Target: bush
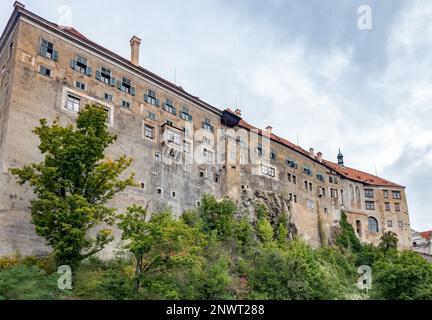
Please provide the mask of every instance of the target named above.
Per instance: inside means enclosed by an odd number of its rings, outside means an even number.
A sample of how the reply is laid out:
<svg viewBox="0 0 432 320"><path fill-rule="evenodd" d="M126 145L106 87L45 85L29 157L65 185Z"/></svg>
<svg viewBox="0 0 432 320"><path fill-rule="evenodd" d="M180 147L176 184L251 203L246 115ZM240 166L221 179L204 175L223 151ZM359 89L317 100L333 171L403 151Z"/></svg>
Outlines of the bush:
<svg viewBox="0 0 432 320"><path fill-rule="evenodd" d="M58 274L47 275L45 271L35 266L28 266L23 264L10 267L0 272L0 300L47 300L58 299L61 295L61 291L57 288Z"/></svg>

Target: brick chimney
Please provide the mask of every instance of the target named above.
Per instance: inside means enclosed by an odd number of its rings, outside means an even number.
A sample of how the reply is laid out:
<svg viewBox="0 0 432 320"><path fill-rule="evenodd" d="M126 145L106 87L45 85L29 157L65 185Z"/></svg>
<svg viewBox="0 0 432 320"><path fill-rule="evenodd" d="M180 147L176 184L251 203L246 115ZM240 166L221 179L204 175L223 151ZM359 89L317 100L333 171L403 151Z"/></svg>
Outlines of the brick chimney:
<svg viewBox="0 0 432 320"><path fill-rule="evenodd" d="M316 160L320 162L322 162L323 158L323 156L322 152L318 152L316 156Z"/></svg>
<svg viewBox="0 0 432 320"><path fill-rule="evenodd" d="M309 153L310 157L314 158L315 157L315 153L313 148L310 148Z"/></svg>
<svg viewBox="0 0 432 320"><path fill-rule="evenodd" d="M272 133L273 127L271 126L267 126L266 129L269 133Z"/></svg>
<svg viewBox="0 0 432 320"><path fill-rule="evenodd" d="M234 115L235 114L240 117L242 116L242 112L241 109L237 109L234 111Z"/></svg>
<svg viewBox="0 0 432 320"><path fill-rule="evenodd" d="M134 37L130 40L131 50L131 63L137 66L139 66L139 53L140 49L141 39L136 36L132 36Z"/></svg>

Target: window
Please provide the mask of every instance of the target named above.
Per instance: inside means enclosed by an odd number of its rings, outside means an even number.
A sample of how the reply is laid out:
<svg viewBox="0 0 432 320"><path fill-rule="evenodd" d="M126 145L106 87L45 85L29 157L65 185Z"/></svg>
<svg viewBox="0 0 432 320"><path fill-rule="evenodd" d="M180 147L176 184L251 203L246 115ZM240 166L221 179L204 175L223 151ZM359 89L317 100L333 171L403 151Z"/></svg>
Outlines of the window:
<svg viewBox="0 0 432 320"><path fill-rule="evenodd" d="M216 183L219 183L220 179L219 175L215 175L214 178Z"/></svg>
<svg viewBox="0 0 432 320"><path fill-rule="evenodd" d="M101 67L101 69L96 71L96 79L108 85L115 86L116 80L113 78L111 70L105 67Z"/></svg>
<svg viewBox="0 0 432 320"><path fill-rule="evenodd" d="M294 203L297 203L297 195L294 195Z"/></svg>
<svg viewBox="0 0 432 320"><path fill-rule="evenodd" d="M211 163L213 159L213 153L209 151L205 148L203 150L203 159L207 162Z"/></svg>
<svg viewBox="0 0 432 320"><path fill-rule="evenodd" d="M183 106L182 109L181 116L180 114L181 118L182 119L186 121L191 122L192 122L193 118L189 113L189 109L187 107Z"/></svg>
<svg viewBox="0 0 432 320"><path fill-rule="evenodd" d="M338 189L335 189L331 188L330 191L331 194L331 198L336 199L338 199Z"/></svg>
<svg viewBox="0 0 432 320"><path fill-rule="evenodd" d="M111 101L112 103L113 99L113 95L106 93L104 95L104 99L108 101Z"/></svg>
<svg viewBox="0 0 432 320"><path fill-rule="evenodd" d="M289 167L296 169L298 167L297 163L293 160L289 159L287 159L286 162Z"/></svg>
<svg viewBox="0 0 432 320"><path fill-rule="evenodd" d="M376 219L372 217L369 217L368 220L368 229L370 233L377 233L379 231L378 227L378 223Z"/></svg>
<svg viewBox="0 0 432 320"><path fill-rule="evenodd" d="M168 99L167 99L165 104L163 105L163 109L168 112L174 115L178 114L177 113L175 108L174 108L172 100Z"/></svg>
<svg viewBox="0 0 432 320"><path fill-rule="evenodd" d="M119 80L117 85L118 89L135 97L136 91L134 87L132 87L132 83L130 79L123 77L122 76L122 80Z"/></svg>
<svg viewBox="0 0 432 320"><path fill-rule="evenodd" d="M296 184L297 180L296 176L294 175L292 176L293 182L293 184Z"/></svg>
<svg viewBox="0 0 432 320"><path fill-rule="evenodd" d="M272 161L276 161L277 155L275 151L271 151L270 154L270 158Z"/></svg>
<svg viewBox="0 0 432 320"><path fill-rule="evenodd" d="M149 90L148 89L148 94L145 94L144 97L145 102L146 102L152 105L159 107L159 100L156 99L156 95L155 91Z"/></svg>
<svg viewBox="0 0 432 320"><path fill-rule="evenodd" d="M45 75L43 76L51 77L51 70L43 66L40 66L40 74Z"/></svg>
<svg viewBox="0 0 432 320"><path fill-rule="evenodd" d="M150 126L146 125L144 125L144 136L149 139L154 139L154 128Z"/></svg>
<svg viewBox="0 0 432 320"><path fill-rule="evenodd" d="M303 170L306 175L311 176L312 176L312 170L310 168L306 167L305 166Z"/></svg>
<svg viewBox="0 0 432 320"><path fill-rule="evenodd" d="M356 221L356 226L357 234L361 235L362 234L361 221L357 220Z"/></svg>
<svg viewBox="0 0 432 320"><path fill-rule="evenodd" d="M261 144L258 144L256 151L259 157L260 155L260 158L263 154L263 149Z"/></svg>
<svg viewBox="0 0 432 320"><path fill-rule="evenodd" d="M329 178L329 182L332 183L333 183L333 177L330 176Z"/></svg>
<svg viewBox="0 0 432 320"><path fill-rule="evenodd" d="M148 113L147 117L152 120L155 121L156 121L156 114L152 112L148 112Z"/></svg>
<svg viewBox="0 0 432 320"><path fill-rule="evenodd" d="M130 109L130 102L123 100L122 99L122 103L121 105L123 108Z"/></svg>
<svg viewBox="0 0 432 320"><path fill-rule="evenodd" d="M399 203L395 203L395 210L396 212L400 212L401 211L400 204Z"/></svg>
<svg viewBox="0 0 432 320"><path fill-rule="evenodd" d="M324 175L320 173L317 173L317 179L323 182L324 182Z"/></svg>
<svg viewBox="0 0 432 320"><path fill-rule="evenodd" d="M328 208L324 208L324 213L327 214L328 214Z"/></svg>
<svg viewBox="0 0 432 320"><path fill-rule="evenodd" d="M310 200L307 200L306 202L308 210L309 209L313 209L315 208L315 204L314 201Z"/></svg>
<svg viewBox="0 0 432 320"><path fill-rule="evenodd" d="M372 189L366 189L364 190L365 194L365 197L368 198L374 198L374 190Z"/></svg>
<svg viewBox="0 0 432 320"><path fill-rule="evenodd" d="M292 182L292 176L289 172L287 176L288 176L288 182Z"/></svg>
<svg viewBox="0 0 432 320"><path fill-rule="evenodd" d="M86 85L83 83L79 81L76 81L75 86L80 89L82 90L86 90Z"/></svg>
<svg viewBox="0 0 432 320"><path fill-rule="evenodd" d="M43 39L41 39L39 54L44 57L50 59L57 61L58 59L58 52L54 50L54 44Z"/></svg>
<svg viewBox="0 0 432 320"><path fill-rule="evenodd" d="M399 191L394 191L392 192L393 198L394 199L401 199L401 192Z"/></svg>
<svg viewBox="0 0 432 320"><path fill-rule="evenodd" d="M383 190L383 195L385 199L388 199L389 198L389 194L388 190Z"/></svg>
<svg viewBox="0 0 432 320"><path fill-rule="evenodd" d="M166 134L166 136L167 142L172 143L179 145L181 145L181 141L180 136L179 134L174 132L170 130L167 130L165 134Z"/></svg>
<svg viewBox="0 0 432 320"><path fill-rule="evenodd" d="M174 126L173 122L169 120L165 120L165 123L170 126L173 127Z"/></svg>
<svg viewBox="0 0 432 320"><path fill-rule="evenodd" d="M142 182L140 184L141 189L145 189L145 184L146 183Z"/></svg>
<svg viewBox="0 0 432 320"><path fill-rule="evenodd" d="M211 124L211 123L210 119L206 118L205 118L203 123L202 125L203 129L207 131L212 132L214 131L214 127Z"/></svg>
<svg viewBox="0 0 432 320"><path fill-rule="evenodd" d="M398 224L399 228L403 228L403 221L398 221Z"/></svg>
<svg viewBox="0 0 432 320"><path fill-rule="evenodd" d="M289 201L293 202L291 201L293 201L293 195L291 192L289 195Z"/></svg>
<svg viewBox="0 0 432 320"><path fill-rule="evenodd" d="M204 171L200 171L199 175L201 179L202 178L206 178L206 172Z"/></svg>
<svg viewBox="0 0 432 320"><path fill-rule="evenodd" d="M392 220L388 220L387 223L388 228L392 228L393 226L393 221Z"/></svg>
<svg viewBox="0 0 432 320"><path fill-rule="evenodd" d="M174 190L171 195L173 197L171 198L176 198L176 193Z"/></svg>
<svg viewBox="0 0 432 320"><path fill-rule="evenodd" d="M275 177L276 176L276 172L275 168L271 167L261 164L261 171L263 175L271 177Z"/></svg>
<svg viewBox="0 0 432 320"><path fill-rule="evenodd" d="M311 183L309 183L309 190L312 191L313 191L313 184Z"/></svg>
<svg viewBox="0 0 432 320"><path fill-rule="evenodd" d="M92 69L88 66L88 62L87 59L81 56L77 55L75 60L72 60L71 63L71 68L88 76L91 76L92 74Z"/></svg>
<svg viewBox="0 0 432 320"><path fill-rule="evenodd" d="M385 205L385 211L390 211L391 210L390 203L386 202Z"/></svg>
<svg viewBox="0 0 432 320"><path fill-rule="evenodd" d="M157 193L160 195L164 194L163 193L163 189L161 188L157 188Z"/></svg>
<svg viewBox="0 0 432 320"><path fill-rule="evenodd" d="M306 181L304 181L305 189L308 190L308 182Z"/></svg>
<svg viewBox="0 0 432 320"><path fill-rule="evenodd" d="M156 153L155 154L155 161L159 163L163 162L162 161L162 154L158 152Z"/></svg>
<svg viewBox="0 0 432 320"><path fill-rule="evenodd" d="M375 203L372 201L367 201L366 200L365 205L366 210L375 210Z"/></svg>
<svg viewBox="0 0 432 320"><path fill-rule="evenodd" d="M75 97L71 95L68 95L65 108L71 111L78 112L79 112L80 108L80 99Z"/></svg>
<svg viewBox="0 0 432 320"><path fill-rule="evenodd" d="M335 176L334 181L335 182L333 183L338 184L338 180Z"/></svg>

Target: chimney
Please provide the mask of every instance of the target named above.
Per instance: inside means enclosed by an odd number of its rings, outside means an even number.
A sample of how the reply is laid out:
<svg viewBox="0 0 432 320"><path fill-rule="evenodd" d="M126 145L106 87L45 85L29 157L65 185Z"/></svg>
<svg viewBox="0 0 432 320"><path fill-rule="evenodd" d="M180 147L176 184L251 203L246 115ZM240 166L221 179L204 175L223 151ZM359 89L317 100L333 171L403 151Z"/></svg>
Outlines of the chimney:
<svg viewBox="0 0 432 320"><path fill-rule="evenodd" d="M315 156L314 149L312 148L310 148L309 153L310 157L314 158Z"/></svg>
<svg viewBox="0 0 432 320"><path fill-rule="evenodd" d="M269 126L267 126L266 130L270 133L272 133L273 127Z"/></svg>
<svg viewBox="0 0 432 320"><path fill-rule="evenodd" d="M141 39L136 36L132 36L134 37L130 40L131 50L131 63L137 66L139 66L139 53L141 41Z"/></svg>
<svg viewBox="0 0 432 320"><path fill-rule="evenodd" d="M238 116L241 117L242 115L242 111L240 109L236 109L234 113Z"/></svg>
<svg viewBox="0 0 432 320"><path fill-rule="evenodd" d="M322 162L323 158L322 160L323 156L322 152L318 152L316 158L317 161Z"/></svg>

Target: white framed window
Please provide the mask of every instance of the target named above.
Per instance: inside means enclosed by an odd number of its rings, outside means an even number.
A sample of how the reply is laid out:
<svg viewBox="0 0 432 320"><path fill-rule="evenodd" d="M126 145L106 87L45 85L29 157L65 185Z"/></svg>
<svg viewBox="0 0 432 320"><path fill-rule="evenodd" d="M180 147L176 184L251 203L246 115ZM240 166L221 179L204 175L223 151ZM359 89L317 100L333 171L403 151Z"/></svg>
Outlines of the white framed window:
<svg viewBox="0 0 432 320"><path fill-rule="evenodd" d="M162 154L158 152L156 152L155 155L155 161L159 163L163 162L162 161Z"/></svg>
<svg viewBox="0 0 432 320"><path fill-rule="evenodd" d="M83 83L79 81L76 81L75 85L78 89L83 90L85 91L86 89L86 85Z"/></svg>
<svg viewBox="0 0 432 320"><path fill-rule="evenodd" d="M65 107L67 110L75 112L79 112L80 111L80 107L81 99L78 98L70 94L68 94Z"/></svg>
<svg viewBox="0 0 432 320"><path fill-rule="evenodd" d="M50 69L45 67L41 65L40 68L40 74L45 75L43 76L51 77L51 71Z"/></svg>
<svg viewBox="0 0 432 320"><path fill-rule="evenodd" d="M261 173L266 176L273 177L273 178L276 177L276 169L272 167L267 166L263 164L261 164Z"/></svg>
<svg viewBox="0 0 432 320"><path fill-rule="evenodd" d="M144 124L144 136L145 138L153 140L155 136L154 131L155 131L154 127L152 127L146 124Z"/></svg>

